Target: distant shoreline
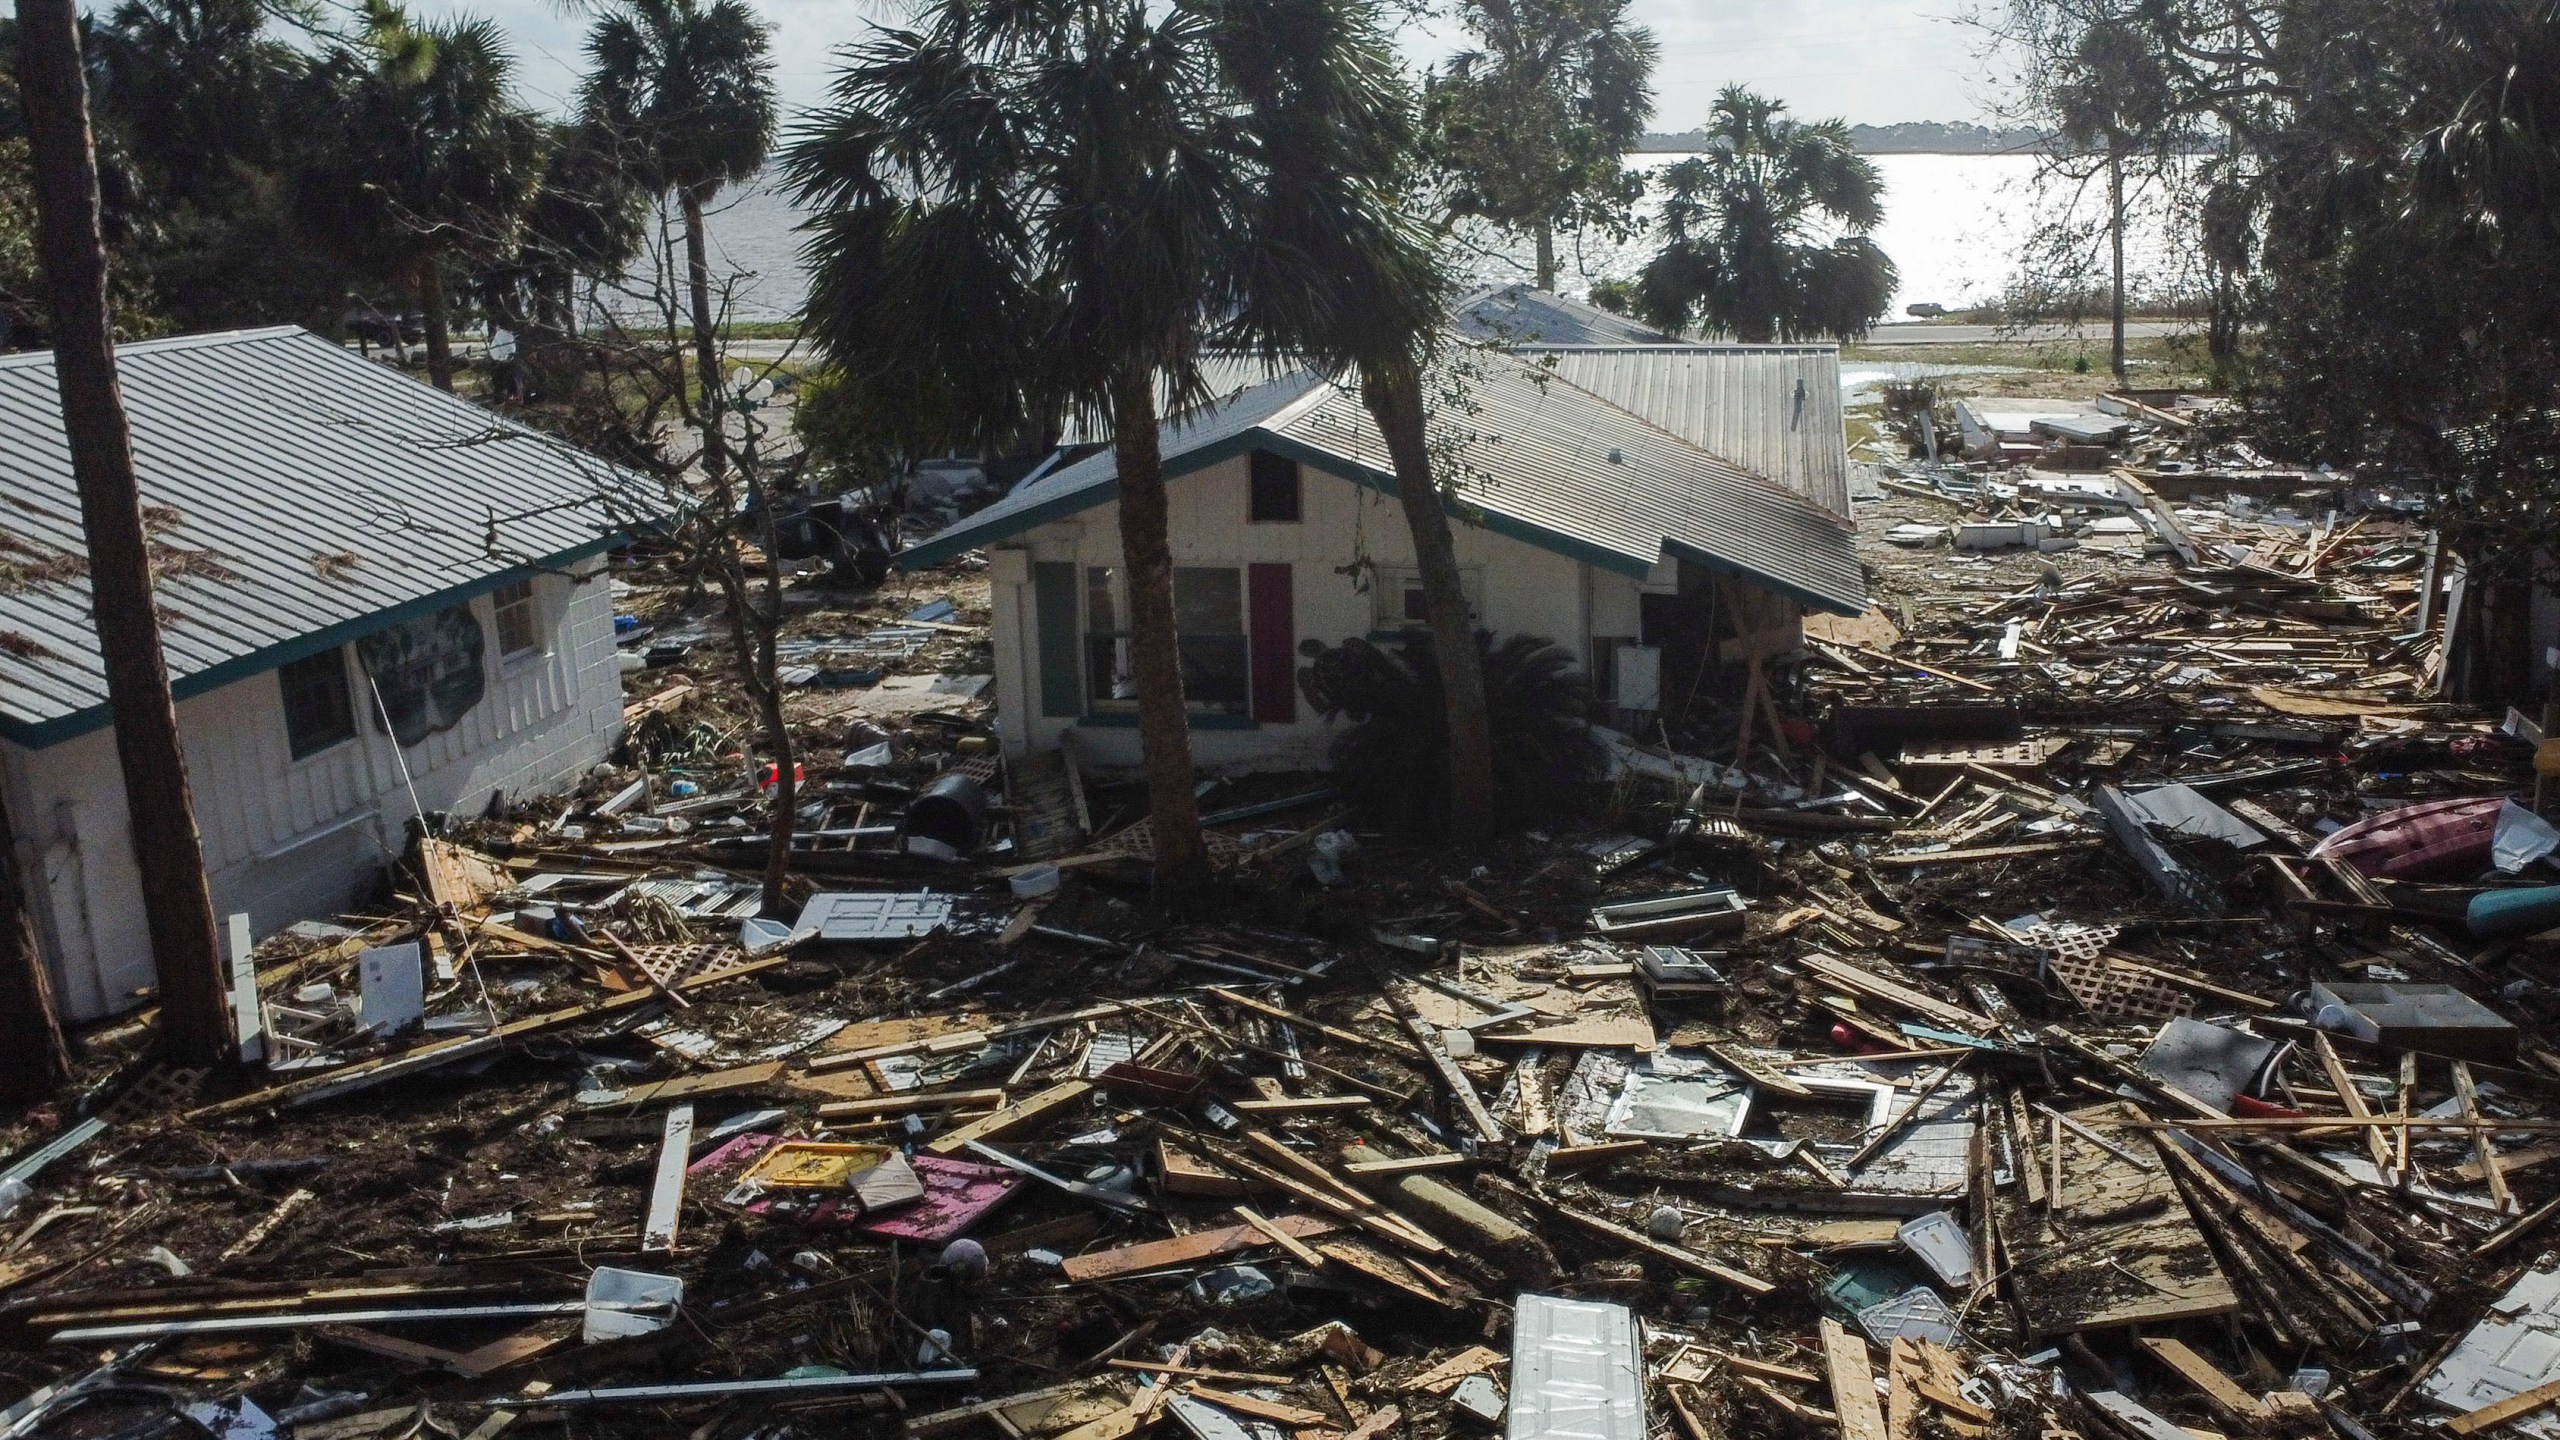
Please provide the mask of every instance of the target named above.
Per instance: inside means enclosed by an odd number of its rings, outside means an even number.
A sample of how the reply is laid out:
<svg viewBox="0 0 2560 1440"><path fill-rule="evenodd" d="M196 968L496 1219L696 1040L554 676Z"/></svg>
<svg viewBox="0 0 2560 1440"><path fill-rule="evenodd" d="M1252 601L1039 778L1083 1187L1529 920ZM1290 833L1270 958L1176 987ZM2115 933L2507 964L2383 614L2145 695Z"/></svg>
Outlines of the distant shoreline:
<svg viewBox="0 0 2560 1440"><path fill-rule="evenodd" d="M1904 122L1891 125L1857 125L1849 127L1852 143L1860 154L2037 155L2052 153L2055 148L2053 136L2027 128L1994 129L1974 124L1939 122ZM1633 154L1694 153L1704 148L1708 137L1702 129L1683 134L1647 133L1633 146Z"/></svg>

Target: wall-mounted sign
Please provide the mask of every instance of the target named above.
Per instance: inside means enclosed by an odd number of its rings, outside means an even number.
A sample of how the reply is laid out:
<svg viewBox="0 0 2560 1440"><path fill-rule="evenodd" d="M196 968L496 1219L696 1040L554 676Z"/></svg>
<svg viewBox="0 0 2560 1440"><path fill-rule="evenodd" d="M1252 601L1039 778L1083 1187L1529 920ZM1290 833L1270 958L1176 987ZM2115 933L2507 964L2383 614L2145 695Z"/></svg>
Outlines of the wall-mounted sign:
<svg viewBox="0 0 2560 1440"><path fill-rule="evenodd" d="M387 711L391 732L402 747L414 746L429 735L451 728L483 698L486 686L485 637L480 623L467 605L457 605L357 640L358 657L381 697L374 723L379 730Z"/></svg>

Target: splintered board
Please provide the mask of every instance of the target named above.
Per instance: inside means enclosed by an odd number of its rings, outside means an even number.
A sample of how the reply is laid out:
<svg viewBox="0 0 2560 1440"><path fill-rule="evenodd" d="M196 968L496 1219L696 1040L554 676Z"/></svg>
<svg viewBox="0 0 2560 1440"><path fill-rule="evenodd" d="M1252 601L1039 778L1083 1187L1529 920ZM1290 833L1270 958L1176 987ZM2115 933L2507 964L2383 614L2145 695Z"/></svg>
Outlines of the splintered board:
<svg viewBox="0 0 2560 1440"><path fill-rule="evenodd" d="M2066 1130L2063 1134L2062 1183L2049 1208L2031 1202L2023 1185L2002 1195L1994 1208L1999 1239L2010 1266L2007 1281L2033 1336L2040 1337L2232 1313L2239 1301L2161 1162L2147 1172ZM2071 1117L2132 1155L2156 1156L2150 1133L2118 1123L2127 1117L2122 1106L2108 1105L2075 1112ZM2051 1132L2039 1121L2037 1155L2050 1166Z"/></svg>

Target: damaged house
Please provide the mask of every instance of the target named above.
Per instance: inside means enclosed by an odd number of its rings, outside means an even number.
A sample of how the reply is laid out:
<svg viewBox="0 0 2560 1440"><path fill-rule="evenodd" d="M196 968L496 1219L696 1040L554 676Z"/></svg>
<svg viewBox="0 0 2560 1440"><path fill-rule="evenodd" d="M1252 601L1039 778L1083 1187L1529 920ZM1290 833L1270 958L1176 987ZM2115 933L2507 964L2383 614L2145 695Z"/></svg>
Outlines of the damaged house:
<svg viewBox="0 0 2560 1440"><path fill-rule="evenodd" d="M621 695L605 551L654 506L644 482L302 330L282 327L122 346L119 363L155 564L164 643L215 906L264 936L300 918L338 914L367 891L418 811L471 812L572 779L606 755L621 729ZM0 358L7 506L0 509L0 792L65 1017L88 1020L125 1008L153 976L85 568L85 547L49 351Z"/></svg>
<svg viewBox="0 0 2560 1440"><path fill-rule="evenodd" d="M1568 378L1573 361L1489 354L1466 382L1472 413L1443 425L1456 442L1439 459L1460 490L1457 553L1478 624L1497 636L1538 635L1573 653L1591 682L1595 709L1637 715L1678 709L1716 668L1794 651L1807 609L1859 614L1867 600L1848 525L1833 508L1684 438L1719 420L1706 414L1650 418ZM1298 693L1300 645L1358 636L1386 642L1423 627L1420 582L1384 443L1356 395L1304 372L1252 384L1165 425L1160 440L1168 482L1177 612L1196 759L1206 767L1320 767L1334 730ZM1107 449L1033 474L1000 502L900 555L910 569L983 548L992 563L996 689L1007 745L1016 752L1058 748L1072 731L1079 755L1102 766L1134 765L1140 755L1112 456ZM1655 346L1667 363L1703 376L1723 353L1757 365L1756 347ZM1646 393L1699 400L1712 386L1670 384ZM1641 372L1621 361L1615 383L1641 392ZM1791 421L1783 388L1768 407L1776 425Z"/></svg>

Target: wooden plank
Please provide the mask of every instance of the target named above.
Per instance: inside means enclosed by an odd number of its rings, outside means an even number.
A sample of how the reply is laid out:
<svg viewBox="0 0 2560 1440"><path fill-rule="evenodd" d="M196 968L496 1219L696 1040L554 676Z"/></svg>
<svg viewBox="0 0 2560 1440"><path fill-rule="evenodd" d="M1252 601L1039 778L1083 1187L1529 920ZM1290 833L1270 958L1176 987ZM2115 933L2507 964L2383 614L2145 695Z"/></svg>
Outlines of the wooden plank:
<svg viewBox="0 0 2560 1440"><path fill-rule="evenodd" d="M1755 1298L1775 1292L1775 1284L1718 1263L1697 1252L1655 1240L1638 1231L1593 1214L1585 1213L1516 1186L1504 1184L1503 1188L1530 1201L1546 1213L1588 1231L1603 1236L1689 1272L1717 1280Z"/></svg>
<svg viewBox="0 0 2560 1440"><path fill-rule="evenodd" d="M597 1101L590 1109L633 1110L652 1108L665 1103L766 1088L781 1082L789 1068L786 1061L774 1060L656 1082L625 1091L615 1098Z"/></svg>
<svg viewBox="0 0 2560 1440"><path fill-rule="evenodd" d="M1507 1356L1501 1352L1479 1345L1470 1347L1438 1363L1403 1383L1399 1388L1405 1391L1419 1391L1437 1394L1452 1389L1463 1377L1490 1369L1506 1360Z"/></svg>
<svg viewBox="0 0 2560 1440"><path fill-rule="evenodd" d="M1262 1216L1248 1206L1233 1206L1233 1212L1247 1225L1259 1232L1301 1264L1311 1269L1321 1269L1325 1258L1317 1254L1272 1220Z"/></svg>
<svg viewBox="0 0 2560 1440"><path fill-rule="evenodd" d="M1422 1058L1415 1047L1390 1043L1372 1036L1334 1026L1222 987L1211 986L1210 993L1230 1005L1304 1029L1311 1030L1336 1042L1370 1050L1410 1064Z"/></svg>
<svg viewBox="0 0 2560 1440"><path fill-rule="evenodd" d="M1065 1278L1074 1283L1088 1283L1129 1274L1181 1267L1268 1243L1268 1237L1255 1226L1242 1224L1199 1230L1187 1235L1068 1258L1061 1267ZM1331 1233L1341 1228L1336 1221L1316 1216L1299 1215L1277 1217L1269 1223L1300 1240Z"/></svg>
<svg viewBox="0 0 2560 1440"><path fill-rule="evenodd" d="M1342 1167L1345 1174L1357 1177L1392 1178L1410 1174L1471 1168L1475 1162L1473 1158L1457 1152L1448 1152L1396 1158L1346 1162Z"/></svg>
<svg viewBox="0 0 2560 1440"><path fill-rule="evenodd" d="M2373 1113L2367 1105L2327 1034L2316 1030L2311 1033L2314 1049L2329 1082L2347 1113L2358 1119L2369 1119ZM2394 1169L2391 1145L2380 1130L2368 1128L2362 1131L2373 1164L2388 1179Z"/></svg>
<svg viewBox="0 0 2560 1440"><path fill-rule="evenodd" d="M962 1153L970 1140L991 1141L1041 1122L1090 1095L1096 1087L1084 1080L1070 1080L1042 1091L929 1142L923 1147L927 1153L948 1158Z"/></svg>
<svg viewBox="0 0 2560 1440"><path fill-rule="evenodd" d="M665 1118L655 1178L639 1245L644 1253L667 1253L675 1250L694 1122L694 1110L690 1102L670 1108Z"/></svg>
<svg viewBox="0 0 2560 1440"><path fill-rule="evenodd" d="M1781 1072L1768 1067L1735 1046L1710 1044L1702 1046L1709 1055L1753 1084L1775 1093L1804 1098L1815 1094L1811 1089Z"/></svg>
<svg viewBox="0 0 2560 1440"><path fill-rule="evenodd" d="M1874 1390L1874 1373L1865 1340L1851 1334L1835 1319L1825 1316L1819 1322L1828 1378L1842 1440L1888 1440L1888 1430Z"/></svg>
<svg viewBox="0 0 2560 1440"><path fill-rule="evenodd" d="M1966 864L1997 860L2051 855L2095 848L2104 843L2096 837L2081 837L2063 840L2027 842L2013 845L1931 852L1890 852L1873 856L1869 863L1881 869L1913 868L1941 864Z"/></svg>
<svg viewBox="0 0 2560 1440"><path fill-rule="evenodd" d="M1996 1034L1998 1027L1994 1022L1976 1012L1942 1001L1834 956L1817 951L1809 951L1798 957L1798 963L1822 978L1867 997L1902 1008L1944 1028L1977 1035Z"/></svg>
<svg viewBox="0 0 2560 1440"><path fill-rule="evenodd" d="M2451 1061L2451 1073L2464 1118L2471 1125L2470 1135L2475 1149L2475 1159L2487 1182L2493 1204L2503 1213L2514 1214L2519 1207L2507 1183L2502 1166L2493 1144L2494 1126L2486 1125L2478 1101L2476 1087L2467 1061ZM2378 1149L2384 1144L2378 1131L2368 1130L2367 1134Z"/></svg>
<svg viewBox="0 0 2560 1440"><path fill-rule="evenodd" d="M1919 1389L1920 1369L1915 1342L1907 1338L1895 1338L1888 1347L1886 1411L1886 1427L1890 1440L1916 1440L1922 1404Z"/></svg>
<svg viewBox="0 0 2560 1440"><path fill-rule="evenodd" d="M1406 1000L1389 989L1386 993L1399 1022L1410 1035L1427 1068L1440 1081L1478 1141L1487 1144L1504 1144L1508 1138L1502 1126L1496 1121L1466 1075Z"/></svg>
<svg viewBox="0 0 2560 1440"><path fill-rule="evenodd" d="M1208 1387L1195 1382L1184 1387L1185 1394L1225 1409L1288 1426L1305 1427L1329 1424L1330 1417L1320 1412Z"/></svg>
<svg viewBox="0 0 2560 1440"><path fill-rule="evenodd" d="M872 1098L827 1103L819 1106L817 1112L819 1118L828 1120L914 1112L981 1107L1002 1107L1007 1093L999 1087L963 1090L898 1092Z"/></svg>
<svg viewBox="0 0 2560 1440"><path fill-rule="evenodd" d="M1839 1422L1834 1412L1801 1401L1763 1380L1751 1375L1736 1375L1735 1380L1756 1393L1783 1412L1803 1421L1833 1426Z"/></svg>
<svg viewBox="0 0 2560 1440"><path fill-rule="evenodd" d="M2137 1337L2137 1343L2196 1390L2223 1421L2237 1425L2253 1425L2260 1415L2259 1401L2192 1348L2175 1338Z"/></svg>
<svg viewBox="0 0 2560 1440"><path fill-rule="evenodd" d="M1388 1405L1366 1417L1351 1431L1346 1433L1342 1440L1374 1440L1402 1423L1403 1413L1400 1406Z"/></svg>
<svg viewBox="0 0 2560 1440"><path fill-rule="evenodd" d="M1249 1372L1113 1358L1108 1363L1110 1368L1142 1372L1174 1375L1179 1377L1287 1387L1298 1382L1296 1376L1259 1372Z"/></svg>
<svg viewBox="0 0 2560 1440"><path fill-rule="evenodd" d="M214 1262L217 1266L251 1253L260 1245L286 1220L315 1197L312 1189L298 1188L284 1197L260 1220L222 1252Z"/></svg>
<svg viewBox="0 0 2560 1440"><path fill-rule="evenodd" d="M1312 1114L1329 1114L1368 1108L1374 1102L1366 1095L1345 1096L1321 1096L1229 1101L1227 1107L1240 1113L1255 1116L1286 1116Z"/></svg>

